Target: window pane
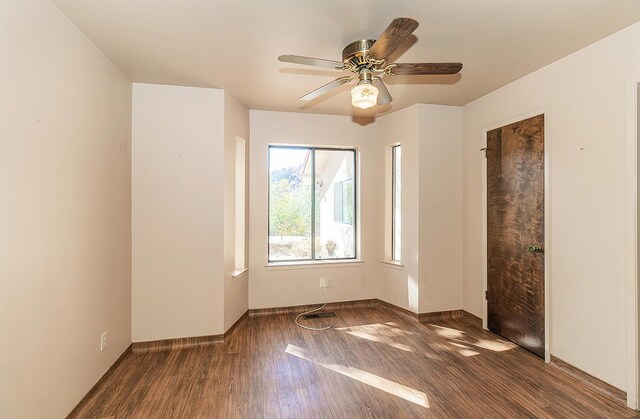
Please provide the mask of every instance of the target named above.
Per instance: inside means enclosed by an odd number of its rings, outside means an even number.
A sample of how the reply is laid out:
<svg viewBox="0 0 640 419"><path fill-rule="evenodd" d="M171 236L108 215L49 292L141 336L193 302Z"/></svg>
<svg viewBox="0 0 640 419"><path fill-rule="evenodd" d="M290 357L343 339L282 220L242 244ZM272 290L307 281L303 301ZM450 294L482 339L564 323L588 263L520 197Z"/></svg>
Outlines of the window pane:
<svg viewBox="0 0 640 419"><path fill-rule="evenodd" d="M354 161L355 151L349 150L315 150L315 230L316 234L315 243L315 259L327 259L350 258L355 257L355 180Z"/></svg>
<svg viewBox="0 0 640 419"><path fill-rule="evenodd" d="M311 182L312 161L310 149L296 148L269 147L269 173L270 177L269 202L269 261L311 259L312 212Z"/></svg>
<svg viewBox="0 0 640 419"><path fill-rule="evenodd" d="M393 159L392 163L393 169L392 194L393 198L392 219L392 260L401 261L401 146L395 146L393 149Z"/></svg>
<svg viewBox="0 0 640 419"><path fill-rule="evenodd" d="M246 193L246 158L245 154L246 150L246 143L244 139L236 137L236 151L235 174L235 271L241 271L246 267L245 260L245 217L246 209L245 205L246 199L245 195Z"/></svg>

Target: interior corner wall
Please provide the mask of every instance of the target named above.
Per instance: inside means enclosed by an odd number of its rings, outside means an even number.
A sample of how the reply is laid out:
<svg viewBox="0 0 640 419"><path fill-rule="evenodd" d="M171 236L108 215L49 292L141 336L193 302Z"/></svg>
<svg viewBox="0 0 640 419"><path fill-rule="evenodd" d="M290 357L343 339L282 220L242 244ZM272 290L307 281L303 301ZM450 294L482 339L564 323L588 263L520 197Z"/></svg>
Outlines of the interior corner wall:
<svg viewBox="0 0 640 419"><path fill-rule="evenodd" d="M549 279L551 354L623 390L626 386L626 331L625 222L625 145L627 80L640 75L640 22L520 79L463 107L463 308L477 315L483 315L481 205L482 175L481 163L484 155L478 150L485 146L484 131L487 127L545 108L547 112L545 145L548 157L550 190L549 247L544 250L551 269L546 273Z"/></svg>
<svg viewBox="0 0 640 419"><path fill-rule="evenodd" d="M419 209L419 119L418 104L381 117L377 121L377 127L378 147L384 152L390 152L389 147L400 142L402 150L401 185L402 189L401 208L401 250L403 267L381 264L377 264L377 298L416 313L419 312ZM379 261L384 260L386 252L384 246L389 246L388 240L384 240L385 232L380 230L377 252ZM382 220L386 212L390 210L390 200L381 200L378 204L379 219ZM383 155L381 155L378 165L385 168L382 177L391 178L391 164L385 164Z"/></svg>
<svg viewBox="0 0 640 419"><path fill-rule="evenodd" d="M225 100L223 90L133 83L132 211L132 336L134 342L198 336L217 335L224 332L224 299L223 276L224 248L224 122Z"/></svg>
<svg viewBox="0 0 640 419"><path fill-rule="evenodd" d="M419 225L417 229L419 233L418 258L420 262L419 271L419 313L455 310L462 308L462 108L458 106L426 105L417 105L419 125L418 153L419 181L418 195L419 203Z"/></svg>
<svg viewBox="0 0 640 419"><path fill-rule="evenodd" d="M249 269L251 281L249 287L249 305L251 309L289 306L320 303L325 299L318 278L327 276L333 278L333 286L327 289L329 301L343 301L376 298L375 280L380 262L377 244L381 230L378 216L379 200L384 199L380 187L383 183L383 174L379 169L382 152L378 146L375 124L361 125L346 116L250 110L251 137L250 146L251 171L250 176L250 226ZM359 207L361 237L360 250L363 263L349 265L299 266L277 270L267 266L268 254L268 146L275 143L321 146L354 146L358 148L359 166Z"/></svg>
<svg viewBox="0 0 640 419"><path fill-rule="evenodd" d="M400 143L402 147L402 162L401 173L402 195L401 209L402 267L384 264L379 267L377 286L378 298L416 313L456 310L461 308L462 218L462 168L461 107L417 104L377 119L379 146L387 151L393 144ZM380 203L380 214L387 212L389 203L388 200ZM391 166L381 161L380 167L385 167L385 176L391 176ZM390 244L381 239L378 251L382 257L386 252L382 246Z"/></svg>
<svg viewBox="0 0 640 419"><path fill-rule="evenodd" d="M0 136L3 148L0 157L0 331L0 416L8 418L60 418L66 416L131 343L131 247L130 201L131 181L131 82L48 0L3 0L0 4L0 63ZM108 346L100 352L100 334L108 331Z"/></svg>
<svg viewBox="0 0 640 419"><path fill-rule="evenodd" d="M248 309L248 289L249 275L248 271L234 278L236 256L235 251L235 242L236 212L240 209L236 209L236 142L238 137L245 140L245 179L248 184L250 163L248 159L250 139L249 126L249 112L248 108L225 90L224 95L224 271L223 275L224 293L224 331L228 330ZM248 222L249 204L249 195L245 194L245 256L249 235ZM245 193L249 192L247 185Z"/></svg>

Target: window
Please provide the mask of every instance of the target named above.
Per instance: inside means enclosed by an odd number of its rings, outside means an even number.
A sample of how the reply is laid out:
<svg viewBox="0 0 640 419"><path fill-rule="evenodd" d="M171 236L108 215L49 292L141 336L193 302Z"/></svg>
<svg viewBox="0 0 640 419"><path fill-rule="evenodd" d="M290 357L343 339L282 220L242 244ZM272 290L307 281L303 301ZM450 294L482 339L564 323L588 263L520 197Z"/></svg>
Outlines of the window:
<svg viewBox="0 0 640 419"><path fill-rule="evenodd" d="M245 229L246 225L245 221L246 209L245 202L246 204L246 151L245 140L236 136L236 148L235 177L235 271L240 272L244 270L246 266L245 259Z"/></svg>
<svg viewBox="0 0 640 419"><path fill-rule="evenodd" d="M401 145L392 147L392 221L391 244L391 252L392 260L397 261L401 261Z"/></svg>
<svg viewBox="0 0 640 419"><path fill-rule="evenodd" d="M269 262L338 259L353 259L356 255L356 181L355 177L356 157L355 150L305 147L269 146Z"/></svg>
<svg viewBox="0 0 640 419"><path fill-rule="evenodd" d="M345 181L334 183L334 220L340 223L353 225L353 217L354 213L353 202L353 178Z"/></svg>

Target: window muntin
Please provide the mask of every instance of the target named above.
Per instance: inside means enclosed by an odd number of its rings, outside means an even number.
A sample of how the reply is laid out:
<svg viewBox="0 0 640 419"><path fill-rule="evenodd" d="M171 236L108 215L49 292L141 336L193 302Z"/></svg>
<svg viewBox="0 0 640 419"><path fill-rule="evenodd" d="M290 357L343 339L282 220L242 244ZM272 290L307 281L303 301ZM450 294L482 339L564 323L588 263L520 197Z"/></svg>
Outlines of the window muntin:
<svg viewBox="0 0 640 419"><path fill-rule="evenodd" d="M284 146L269 146L269 262L344 259L352 259L356 257L356 182L355 176L356 156L355 150Z"/></svg>

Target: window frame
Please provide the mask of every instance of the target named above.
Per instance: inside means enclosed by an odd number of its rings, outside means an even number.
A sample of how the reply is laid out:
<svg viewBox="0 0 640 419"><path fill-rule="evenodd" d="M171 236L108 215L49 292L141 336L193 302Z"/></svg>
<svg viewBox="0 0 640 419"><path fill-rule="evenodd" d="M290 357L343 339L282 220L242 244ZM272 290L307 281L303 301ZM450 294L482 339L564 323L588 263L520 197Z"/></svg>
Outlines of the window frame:
<svg viewBox="0 0 640 419"><path fill-rule="evenodd" d="M396 211L397 198L396 185L397 172L396 161L396 154L398 149L401 149L401 144L396 144L391 147L391 235L391 248L390 257L391 261L400 263L402 260L402 256L401 239L400 242L400 257L398 258L396 254L396 232L397 228ZM400 167L400 178L402 178L401 169L401 164ZM402 208L400 200L400 212ZM402 234L400 229L400 239Z"/></svg>
<svg viewBox="0 0 640 419"><path fill-rule="evenodd" d="M248 265L247 260L247 216L247 186L248 182L247 169L247 143L245 139L237 136L235 140L235 151L234 210L235 215L234 236L235 240L234 247L234 272L237 273L245 271Z"/></svg>
<svg viewBox="0 0 640 419"><path fill-rule="evenodd" d="M359 199L358 176L358 156L357 148L353 147L338 147L278 144L269 144L267 151L267 263L276 265L280 263L285 264L293 264L326 263L357 260L359 253L359 231L358 226L359 222L358 203ZM270 252L269 238L271 207L271 148L276 149L285 149L308 150L312 153L310 154L312 178L315 179L311 183L311 257L303 259L286 259L272 260ZM323 258L317 259L315 246L316 234L316 193L315 170L315 151L347 151L352 152L353 156L354 216L353 224L354 234L354 253L352 257L332 258Z"/></svg>

